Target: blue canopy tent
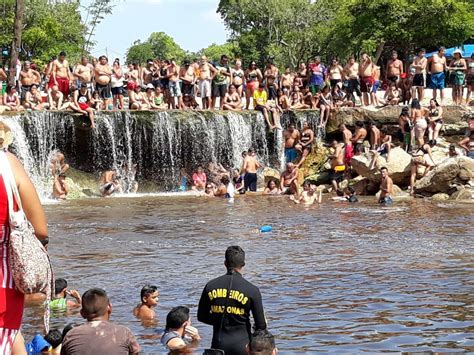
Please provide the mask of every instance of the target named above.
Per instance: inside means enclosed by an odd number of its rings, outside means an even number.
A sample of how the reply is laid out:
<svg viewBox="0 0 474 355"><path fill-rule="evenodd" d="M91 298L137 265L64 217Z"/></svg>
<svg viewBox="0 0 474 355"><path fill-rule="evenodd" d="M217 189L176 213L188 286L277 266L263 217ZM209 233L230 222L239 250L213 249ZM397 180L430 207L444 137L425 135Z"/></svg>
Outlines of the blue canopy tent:
<svg viewBox="0 0 474 355"><path fill-rule="evenodd" d="M474 52L474 44L470 44L462 46L449 48L450 49L446 49L445 56L450 59L453 55L454 50L459 49L462 51L463 57L470 57ZM437 52L433 52L426 54L426 57L429 58L434 54L438 52L436 51Z"/></svg>

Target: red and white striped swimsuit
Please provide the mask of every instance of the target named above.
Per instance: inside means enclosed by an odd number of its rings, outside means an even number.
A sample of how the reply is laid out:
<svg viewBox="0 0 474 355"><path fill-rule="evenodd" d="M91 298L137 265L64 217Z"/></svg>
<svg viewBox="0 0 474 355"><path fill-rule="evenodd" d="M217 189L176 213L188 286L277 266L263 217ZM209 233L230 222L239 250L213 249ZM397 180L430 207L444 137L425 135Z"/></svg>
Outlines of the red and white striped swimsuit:
<svg viewBox="0 0 474 355"><path fill-rule="evenodd" d="M10 268L7 251L10 234L9 226L8 207L8 200L2 175L0 175L0 355L11 354L12 346L15 338L20 328L23 313L24 299L24 295L15 288Z"/></svg>

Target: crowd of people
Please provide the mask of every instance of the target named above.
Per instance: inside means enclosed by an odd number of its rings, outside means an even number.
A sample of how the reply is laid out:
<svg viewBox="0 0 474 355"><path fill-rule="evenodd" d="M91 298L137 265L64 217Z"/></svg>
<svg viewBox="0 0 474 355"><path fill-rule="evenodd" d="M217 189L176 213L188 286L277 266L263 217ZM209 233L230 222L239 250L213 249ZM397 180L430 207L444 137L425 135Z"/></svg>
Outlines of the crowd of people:
<svg viewBox="0 0 474 355"><path fill-rule="evenodd" d="M191 62L186 60L180 65L173 60L149 59L143 66L138 63L128 63L125 67L117 57L110 65L107 56L94 57L90 63L88 57L83 57L79 63L71 65L66 58L66 53L62 52L42 68L27 61L18 65L16 85L6 85L0 102L0 111L43 110L71 110L88 116L94 128L94 112L102 110L117 110L214 109L238 111L252 108L263 113L269 127L281 129L279 115L286 110L317 109L321 110L322 126L328 121L330 113L341 107L358 105L379 107L386 105L410 104L413 99L424 100L425 88L433 89L433 100L439 98L442 105L445 99L444 88L452 87L452 103L458 105L470 103L474 87L474 54L468 59L463 58L461 50L455 50L449 62L445 55L445 50L443 46L428 59L424 49L420 49L411 63L403 63L394 50L383 71L367 53L362 53L359 61L352 55L343 66L336 57L326 66L318 56L306 63L301 63L297 69L286 68L282 71L269 59L264 68L258 68L257 63L251 60L245 69L241 59L236 59L232 65L227 55L222 55L219 61L211 63L205 55ZM0 68L0 81L6 82L7 74Z"/></svg>

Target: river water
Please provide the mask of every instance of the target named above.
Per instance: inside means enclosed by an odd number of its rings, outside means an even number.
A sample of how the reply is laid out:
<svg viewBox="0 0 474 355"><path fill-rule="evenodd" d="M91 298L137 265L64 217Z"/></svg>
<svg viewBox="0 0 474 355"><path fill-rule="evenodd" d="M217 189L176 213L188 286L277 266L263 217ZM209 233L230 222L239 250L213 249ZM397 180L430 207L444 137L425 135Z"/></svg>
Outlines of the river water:
<svg viewBox="0 0 474 355"><path fill-rule="evenodd" d="M283 197L238 197L233 205L219 199L168 196L142 196L144 197L76 200L46 206L51 236L50 251L57 276L67 278L70 288L77 288L81 293L92 287L103 287L110 295L113 305L112 320L131 328L146 354L167 353L160 344L158 335L164 324L167 312L176 304L191 307L193 323L200 331L202 338L200 349L210 346L211 327L198 323L195 316L200 295L207 281L224 273L224 250L231 245L239 245L246 251L247 261L244 276L260 287L270 330L275 334L280 352L286 354L303 352L462 351L474 351L474 248L473 205L441 204L420 200L396 203L393 207L381 208L370 199L352 205L327 201L309 208L293 204ZM132 317L132 309L139 301L140 288L147 283L158 285L161 294L157 314L158 324L143 324ZM39 329L41 309L26 308L23 329L28 339ZM76 312L53 319L53 325L61 328L67 323L80 320ZM257 230L261 225L273 225L273 232L261 235Z"/></svg>

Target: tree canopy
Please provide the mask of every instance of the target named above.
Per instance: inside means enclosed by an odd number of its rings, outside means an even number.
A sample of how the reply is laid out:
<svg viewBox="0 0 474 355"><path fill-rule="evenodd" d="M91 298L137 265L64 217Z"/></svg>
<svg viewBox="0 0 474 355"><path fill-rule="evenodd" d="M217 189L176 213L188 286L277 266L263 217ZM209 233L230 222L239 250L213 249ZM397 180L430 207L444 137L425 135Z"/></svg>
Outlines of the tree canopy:
<svg viewBox="0 0 474 355"><path fill-rule="evenodd" d="M166 59L173 59L179 62L185 58L186 52L176 43L172 37L163 32L153 32L145 42L137 41L128 49L126 56L127 62L132 63L130 62L144 63L148 59L153 59L157 58Z"/></svg>
<svg viewBox="0 0 474 355"><path fill-rule="evenodd" d="M41 63L47 62L51 56L56 55L63 50L71 57L79 57L82 52L82 48L85 42L84 36L86 32L86 26L82 23L79 8L79 2L50 2L47 0L25 0L25 9L23 22L22 43L20 53L20 57L24 59L34 57L36 62ZM15 0L4 0L3 9L0 5L0 11L3 11L3 16L0 16L0 45L9 47L12 43L14 18L15 14Z"/></svg>

